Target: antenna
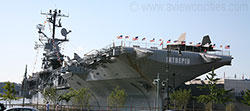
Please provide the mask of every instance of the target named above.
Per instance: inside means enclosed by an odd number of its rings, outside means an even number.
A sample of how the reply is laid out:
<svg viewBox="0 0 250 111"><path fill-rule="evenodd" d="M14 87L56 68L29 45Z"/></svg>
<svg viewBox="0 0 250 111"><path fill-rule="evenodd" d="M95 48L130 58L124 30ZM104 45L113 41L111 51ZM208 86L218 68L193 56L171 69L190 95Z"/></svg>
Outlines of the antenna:
<svg viewBox="0 0 250 111"><path fill-rule="evenodd" d="M59 17L70 17L67 15L65 15L61 13L61 10L58 10L58 12L56 8L54 11L50 10L48 11L50 12L46 13L41 12L41 15L47 15L48 17L47 16L48 22L52 23L53 26L52 39L55 39L55 28L57 27L61 27L61 21L59 18L59 22L57 26L56 19ZM41 30L41 27L39 27L39 30Z"/></svg>
<svg viewBox="0 0 250 111"><path fill-rule="evenodd" d="M39 40L42 44L43 45L40 45L36 43L35 45L35 49L39 48L40 47L44 47L44 51L45 51L43 59L43 63L42 67L44 70L49 69L54 69L58 68L62 66L62 62L64 59L64 55L60 52L60 48L59 44L68 41L67 36L71 31L72 30L68 30L68 31L64 28L61 29L61 33L63 37L64 35L64 39L56 38L55 32L56 30L56 28L58 28L62 27L61 21L61 17L69 17L68 15L64 15L61 10L53 9L55 10L49 10L47 13L41 12L41 15L46 15L47 23L49 23L51 27L51 23L52 25L52 31L49 32L52 32L51 36L49 37L43 32L44 28L44 24L38 24L37 26L38 32L40 37Z"/></svg>

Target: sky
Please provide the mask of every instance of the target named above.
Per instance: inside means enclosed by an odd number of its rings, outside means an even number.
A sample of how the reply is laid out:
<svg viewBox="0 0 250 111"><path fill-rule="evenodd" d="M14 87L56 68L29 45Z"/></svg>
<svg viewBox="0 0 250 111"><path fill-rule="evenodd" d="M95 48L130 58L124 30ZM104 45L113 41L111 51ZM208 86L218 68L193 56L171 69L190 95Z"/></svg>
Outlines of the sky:
<svg viewBox="0 0 250 111"><path fill-rule="evenodd" d="M46 17L41 15L40 12L48 12L49 9L61 9L64 14L70 17L62 19L62 26L73 32L68 35L70 41L62 45L64 54L72 57L74 52L78 53L81 57L86 53L94 49L99 49L104 47L117 40L116 36L121 35L128 35L131 37L138 36L140 39L145 36L148 40L154 38L158 39L161 38L167 40L177 40L181 33L186 32L186 41L191 41L195 43L199 43L204 35L210 35L212 42L216 44L218 49L220 44L225 45L230 44L230 53L234 58L232 62L232 66L225 66L216 70L218 77L223 77L225 72L227 78L233 78L236 73L238 79L241 79L243 74L245 78L250 78L250 51L249 47L250 37L250 0L228 0L224 1L220 0L118 0L65 0L67 1L57 0L4 0L0 2L0 19L1 23L0 28L0 52L1 50L0 59L0 82L8 81L21 83L23 77L26 63L28 66L28 74L30 75L34 72L41 70L41 60L43 49L34 50L35 41L38 41L38 35L36 25L44 22Z"/></svg>

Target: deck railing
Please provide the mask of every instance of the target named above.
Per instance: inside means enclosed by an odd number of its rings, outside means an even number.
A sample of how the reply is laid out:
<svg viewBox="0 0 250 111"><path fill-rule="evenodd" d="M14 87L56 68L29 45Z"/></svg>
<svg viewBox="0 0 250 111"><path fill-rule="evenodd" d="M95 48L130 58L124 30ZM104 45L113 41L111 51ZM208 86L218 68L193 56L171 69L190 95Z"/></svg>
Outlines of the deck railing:
<svg viewBox="0 0 250 111"><path fill-rule="evenodd" d="M165 50L167 49L167 45L172 45L170 44L164 44L160 45L160 43L156 43L152 42L148 43L149 42L144 42L128 41L120 41L118 42L113 42L113 43L108 45L100 50L100 51L104 51L113 47L119 46L124 47L136 47L140 48L155 49ZM224 50L221 48L215 51L208 51L205 53L216 55L228 55L229 57L230 53L230 50L226 49ZM191 46L196 46L194 45L188 45ZM191 50L184 50L185 51L189 51ZM192 50L191 51L194 51L194 49Z"/></svg>

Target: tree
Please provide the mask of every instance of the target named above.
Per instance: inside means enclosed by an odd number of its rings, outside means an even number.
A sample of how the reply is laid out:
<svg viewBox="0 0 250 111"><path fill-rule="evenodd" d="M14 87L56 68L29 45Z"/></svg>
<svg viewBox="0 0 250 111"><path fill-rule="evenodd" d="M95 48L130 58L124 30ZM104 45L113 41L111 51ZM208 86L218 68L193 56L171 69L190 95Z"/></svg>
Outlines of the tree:
<svg viewBox="0 0 250 111"><path fill-rule="evenodd" d="M74 90L71 88L70 87L69 91L59 96L58 102L59 101L65 100L67 103L68 106L68 102L72 99L71 98L75 96ZM69 109L70 108L66 109L69 110Z"/></svg>
<svg viewBox="0 0 250 111"><path fill-rule="evenodd" d="M58 101L60 101L64 100L68 103L71 99L71 98L75 96L74 90L72 88L68 89L71 90L67 92L62 94L61 96L60 94Z"/></svg>
<svg viewBox="0 0 250 111"><path fill-rule="evenodd" d="M1 93L0 96L2 99L3 100L10 102L9 103L10 105L12 100L17 100L18 98L16 96L16 92L14 83L10 83L9 81L7 82L5 82L5 86L1 87L4 89L4 94L2 95Z"/></svg>
<svg viewBox="0 0 250 111"><path fill-rule="evenodd" d="M250 90L248 88L244 93L243 98L242 102L241 100L242 103L247 105L250 106Z"/></svg>
<svg viewBox="0 0 250 111"><path fill-rule="evenodd" d="M122 107L124 107L126 100L126 96L127 96L124 89L119 89L118 85L111 93L108 97L107 99L108 103L108 105L111 109L113 108L117 108L115 109Z"/></svg>
<svg viewBox="0 0 250 111"><path fill-rule="evenodd" d="M220 103L221 105L221 103L225 105L225 103L231 101L231 96L230 92L233 90L226 90L222 88L218 88L216 85L216 84L219 79L214 77L217 75L214 73L214 69L212 69L212 72L207 75L206 74L206 78L210 81L208 81L208 85L206 85L198 87L199 88L201 89L199 90L203 90L207 89L209 90L209 94L207 95L201 95L197 97L196 98L198 102L206 104L211 104L210 107L211 111L213 109L213 105L216 104Z"/></svg>
<svg viewBox="0 0 250 111"><path fill-rule="evenodd" d="M60 95L56 93L58 92L57 91L56 88L51 87L49 88L45 88L43 92L43 94L45 101L48 101L46 102L50 101L54 103L54 106L58 100Z"/></svg>
<svg viewBox="0 0 250 111"><path fill-rule="evenodd" d="M72 103L76 105L81 105L82 107L82 109L89 109L90 107L89 101L91 96L91 95L88 88L82 88L78 90L72 90L73 95L74 94Z"/></svg>
<svg viewBox="0 0 250 111"><path fill-rule="evenodd" d="M187 90L188 89L181 89L177 90L170 94L170 98L172 105L173 103L175 108L175 105L177 109L183 109L185 111L186 109L186 107L190 98L191 98L191 89Z"/></svg>

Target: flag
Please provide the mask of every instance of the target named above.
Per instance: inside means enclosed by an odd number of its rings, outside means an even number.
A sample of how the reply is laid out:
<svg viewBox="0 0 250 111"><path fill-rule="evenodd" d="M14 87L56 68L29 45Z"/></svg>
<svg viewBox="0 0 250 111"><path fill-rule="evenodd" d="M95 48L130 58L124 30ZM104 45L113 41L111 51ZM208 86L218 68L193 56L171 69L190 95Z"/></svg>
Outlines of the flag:
<svg viewBox="0 0 250 111"><path fill-rule="evenodd" d="M142 40L142 41L146 40L145 36Z"/></svg>
<svg viewBox="0 0 250 111"><path fill-rule="evenodd" d="M123 35L119 35L121 36L117 36L117 39L122 39Z"/></svg>
<svg viewBox="0 0 250 111"><path fill-rule="evenodd" d="M151 41L150 39L150 42L154 42L155 40L155 39L154 37Z"/></svg>
<svg viewBox="0 0 250 111"><path fill-rule="evenodd" d="M216 44L214 44L213 43L212 48L215 48Z"/></svg>
<svg viewBox="0 0 250 111"><path fill-rule="evenodd" d="M220 48L224 47L222 46L224 45L220 45Z"/></svg>
<svg viewBox="0 0 250 111"><path fill-rule="evenodd" d="M226 45L225 48L226 49L230 49L230 45Z"/></svg>
<svg viewBox="0 0 250 111"><path fill-rule="evenodd" d="M132 39L133 41L138 40L138 36L137 36Z"/></svg>
<svg viewBox="0 0 250 111"><path fill-rule="evenodd" d="M166 42L169 43L171 42L171 39L170 39Z"/></svg>
<svg viewBox="0 0 250 111"><path fill-rule="evenodd" d="M189 44L193 44L193 42L189 42Z"/></svg>
<svg viewBox="0 0 250 111"><path fill-rule="evenodd" d="M160 46L163 45L163 41L161 41Z"/></svg>
<svg viewBox="0 0 250 111"><path fill-rule="evenodd" d="M129 39L129 36L125 36L126 39Z"/></svg>
<svg viewBox="0 0 250 111"><path fill-rule="evenodd" d="M197 47L201 46L201 43L200 42L196 44Z"/></svg>
<svg viewBox="0 0 250 111"><path fill-rule="evenodd" d="M186 41L182 41L181 43L182 45L186 44Z"/></svg>

